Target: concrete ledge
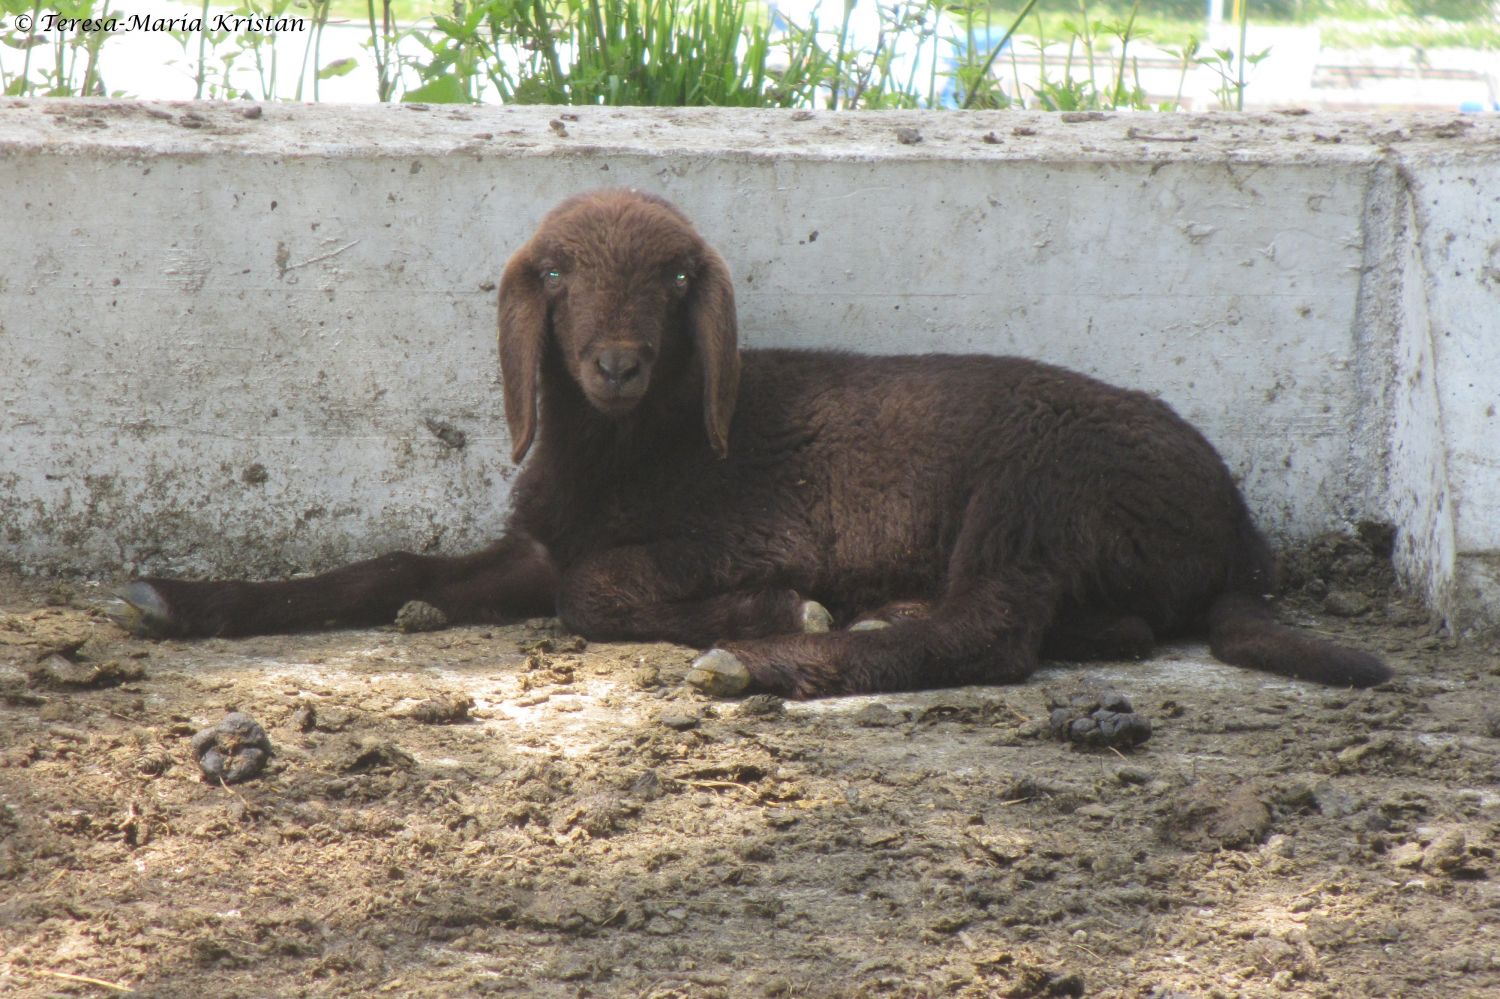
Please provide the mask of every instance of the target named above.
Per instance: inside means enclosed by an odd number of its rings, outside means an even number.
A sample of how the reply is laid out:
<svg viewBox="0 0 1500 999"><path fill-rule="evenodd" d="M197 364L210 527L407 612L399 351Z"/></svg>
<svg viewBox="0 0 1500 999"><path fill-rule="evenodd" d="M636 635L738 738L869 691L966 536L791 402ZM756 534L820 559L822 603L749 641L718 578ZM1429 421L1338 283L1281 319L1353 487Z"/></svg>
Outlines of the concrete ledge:
<svg viewBox="0 0 1500 999"><path fill-rule="evenodd" d="M1488 117L1301 114L1064 116L998 112L849 115L673 109L266 106L0 100L0 188L6 196L0 312L0 561L46 572L276 573L321 567L388 548L462 550L491 538L503 516L510 475L494 357L494 284L504 259L555 201L604 183L647 187L680 203L737 273L744 344L832 346L873 352L974 351L1035 355L1162 395L1217 442L1273 537L1301 537L1364 518L1397 522L1399 563L1409 582L1462 628L1500 620L1500 122Z"/></svg>

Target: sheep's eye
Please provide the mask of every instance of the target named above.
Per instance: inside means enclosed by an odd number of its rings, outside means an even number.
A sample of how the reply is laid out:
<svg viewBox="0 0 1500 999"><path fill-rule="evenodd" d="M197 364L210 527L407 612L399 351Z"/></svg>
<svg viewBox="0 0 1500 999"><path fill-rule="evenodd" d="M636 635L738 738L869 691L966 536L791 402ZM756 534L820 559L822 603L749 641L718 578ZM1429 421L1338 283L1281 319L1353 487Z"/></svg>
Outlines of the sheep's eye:
<svg viewBox="0 0 1500 999"><path fill-rule="evenodd" d="M688 284L688 276L686 272L679 271L674 276L674 283L677 289L685 289Z"/></svg>
<svg viewBox="0 0 1500 999"><path fill-rule="evenodd" d="M562 275L561 270L557 268L550 268L544 272L544 279L548 285L553 286L557 285L561 281Z"/></svg>

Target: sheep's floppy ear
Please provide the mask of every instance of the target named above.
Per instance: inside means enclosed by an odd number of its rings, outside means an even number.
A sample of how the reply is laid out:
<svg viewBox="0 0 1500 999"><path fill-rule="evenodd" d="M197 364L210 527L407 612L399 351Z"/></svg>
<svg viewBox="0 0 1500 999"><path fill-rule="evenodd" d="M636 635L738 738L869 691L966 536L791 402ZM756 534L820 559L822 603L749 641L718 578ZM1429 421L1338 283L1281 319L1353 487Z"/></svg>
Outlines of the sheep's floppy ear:
<svg viewBox="0 0 1500 999"><path fill-rule="evenodd" d="M506 418L513 444L512 457L517 464L523 459L533 442L537 421L537 387L547 325L547 308L540 277L530 254L524 249L515 254L508 263L501 280L498 311L499 351Z"/></svg>
<svg viewBox="0 0 1500 999"><path fill-rule="evenodd" d="M733 286L727 266L716 252L709 248L703 259L690 302L689 317L703 374L705 427L710 444L721 459L727 455L729 430L737 396L740 372L740 361L737 340L737 325Z"/></svg>

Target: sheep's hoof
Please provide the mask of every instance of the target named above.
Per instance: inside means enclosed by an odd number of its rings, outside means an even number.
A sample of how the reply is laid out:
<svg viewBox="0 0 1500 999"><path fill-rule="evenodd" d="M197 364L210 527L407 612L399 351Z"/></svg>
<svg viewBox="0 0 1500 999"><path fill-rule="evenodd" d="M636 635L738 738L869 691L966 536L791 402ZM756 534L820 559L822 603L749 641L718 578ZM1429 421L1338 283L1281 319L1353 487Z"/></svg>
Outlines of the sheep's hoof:
<svg viewBox="0 0 1500 999"><path fill-rule="evenodd" d="M801 615L802 629L804 633L825 633L831 631L833 624L833 618L829 611L820 603L816 601L808 600L802 604Z"/></svg>
<svg viewBox="0 0 1500 999"><path fill-rule="evenodd" d="M891 622L880 619L873 618L858 621L850 625L847 630L852 632L863 631L873 631L891 627Z"/></svg>
<svg viewBox="0 0 1500 999"><path fill-rule="evenodd" d="M709 696L724 697L738 695L748 688L751 682L750 672L736 656L724 649L711 649L696 659L686 677L687 682Z"/></svg>
<svg viewBox="0 0 1500 999"><path fill-rule="evenodd" d="M106 615L120 627L134 635L142 637L162 637L172 634L175 629L170 610L165 601L155 588L148 583L137 580L112 593L116 600L106 611Z"/></svg>

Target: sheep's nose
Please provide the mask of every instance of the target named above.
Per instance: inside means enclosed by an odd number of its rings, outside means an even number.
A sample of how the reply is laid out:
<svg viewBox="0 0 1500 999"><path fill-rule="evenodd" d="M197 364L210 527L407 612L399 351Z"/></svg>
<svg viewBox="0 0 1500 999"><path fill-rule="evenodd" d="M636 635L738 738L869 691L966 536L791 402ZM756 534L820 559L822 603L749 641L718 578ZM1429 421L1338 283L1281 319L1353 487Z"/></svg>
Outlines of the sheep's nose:
<svg viewBox="0 0 1500 999"><path fill-rule="evenodd" d="M637 378L641 372L641 358L637 351L625 349L607 349L599 354L596 360L598 368L605 379L612 387L620 388Z"/></svg>

